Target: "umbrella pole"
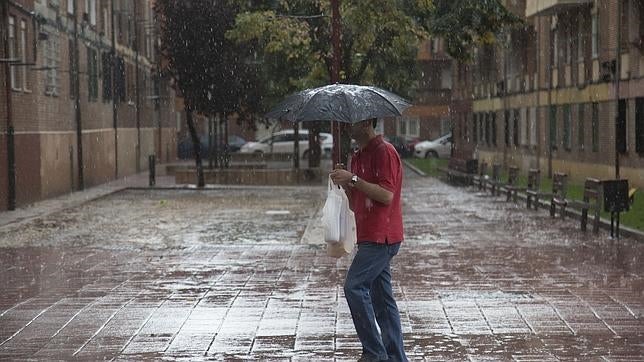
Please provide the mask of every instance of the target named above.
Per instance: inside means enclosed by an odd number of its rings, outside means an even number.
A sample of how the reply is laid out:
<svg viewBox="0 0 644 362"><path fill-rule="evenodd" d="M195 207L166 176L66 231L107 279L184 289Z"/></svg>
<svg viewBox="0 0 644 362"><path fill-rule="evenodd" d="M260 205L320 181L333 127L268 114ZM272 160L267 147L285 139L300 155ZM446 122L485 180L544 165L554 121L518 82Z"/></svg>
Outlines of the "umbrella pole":
<svg viewBox="0 0 644 362"><path fill-rule="evenodd" d="M336 121L333 121L332 124L333 149L333 156L332 158L334 163L333 167L334 169L336 165L341 164L342 157L341 154L341 140L340 127L340 123Z"/></svg>

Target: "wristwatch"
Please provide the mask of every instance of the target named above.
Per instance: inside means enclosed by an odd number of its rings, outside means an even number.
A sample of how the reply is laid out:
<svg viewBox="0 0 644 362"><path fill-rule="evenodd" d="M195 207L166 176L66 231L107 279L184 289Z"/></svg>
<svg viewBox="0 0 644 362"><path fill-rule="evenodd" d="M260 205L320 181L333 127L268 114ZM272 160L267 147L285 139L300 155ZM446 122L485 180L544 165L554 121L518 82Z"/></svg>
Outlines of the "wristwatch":
<svg viewBox="0 0 644 362"><path fill-rule="evenodd" d="M354 187L356 184L358 180L358 176L354 174L351 178L350 181L351 186Z"/></svg>

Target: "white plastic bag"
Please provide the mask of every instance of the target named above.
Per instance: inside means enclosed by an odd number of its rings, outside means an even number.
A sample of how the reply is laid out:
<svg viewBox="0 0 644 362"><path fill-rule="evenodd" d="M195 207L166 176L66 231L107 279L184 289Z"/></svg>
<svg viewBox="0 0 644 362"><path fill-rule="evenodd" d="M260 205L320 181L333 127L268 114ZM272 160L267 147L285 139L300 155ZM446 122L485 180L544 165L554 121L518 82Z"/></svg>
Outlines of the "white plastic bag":
<svg viewBox="0 0 644 362"><path fill-rule="evenodd" d="M350 254L356 242L356 227L355 216L349 205L349 201L343 189L333 183L329 176L327 199L324 206L322 219L324 226L324 237L327 244L327 255L338 258Z"/></svg>

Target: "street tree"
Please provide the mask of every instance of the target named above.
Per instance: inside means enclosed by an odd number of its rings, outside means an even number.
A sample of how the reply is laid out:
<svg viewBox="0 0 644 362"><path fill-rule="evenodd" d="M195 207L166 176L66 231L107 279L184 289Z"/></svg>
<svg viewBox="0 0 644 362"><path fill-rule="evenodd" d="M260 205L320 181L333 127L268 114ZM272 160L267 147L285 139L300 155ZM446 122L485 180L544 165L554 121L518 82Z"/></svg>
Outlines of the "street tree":
<svg viewBox="0 0 644 362"><path fill-rule="evenodd" d="M451 57L460 62L467 62L471 60L473 53L473 49L482 44L491 44L495 42L499 35L504 29L521 24L521 20L513 14L498 0L416 0L413 11L418 22L428 34L443 38L446 44L446 51Z"/></svg>
<svg viewBox="0 0 644 362"><path fill-rule="evenodd" d="M353 1L341 1L341 59L340 82L379 86L412 99L420 77L417 60L418 48L422 40L430 36L439 36L446 39L448 53L459 61L466 61L475 44L494 41L494 35L516 20L497 0L357 0ZM262 84L266 84L260 106L265 110L276 104L287 94L303 89L329 84L332 77L331 15L331 1L277 0L270 2L250 1L237 17L235 27L228 32L228 37L238 43L253 42L257 47L262 65ZM309 166L317 166L316 159L309 159ZM316 145L311 142L308 149L313 149Z"/></svg>
<svg viewBox="0 0 644 362"><path fill-rule="evenodd" d="M264 109L268 109L288 94L302 89L324 85L330 83L332 58L330 14L331 6L329 1L306 1L302 0L252 4L237 16L235 27L227 33L229 38L239 43L255 42L259 50L266 87L262 104ZM406 96L412 96L413 86L419 79L416 63L418 44L425 32L405 10L401 0L358 0L349 2L343 0L341 10L342 18L340 82L376 85ZM318 160L310 156L309 166L317 166ZM318 145L311 142L308 149L313 149ZM319 130L314 126L313 134Z"/></svg>
<svg viewBox="0 0 644 362"><path fill-rule="evenodd" d="M234 2L223 0L157 0L154 6L160 22L161 53L167 61L167 70L171 75L178 91L183 98L189 132L192 139L199 187L205 186L200 143L194 123L194 112L209 115L237 112L242 115L239 119L245 119L244 114L256 112L257 96L253 89L254 65L249 61L251 54L251 43L242 44L234 43L225 37L226 32L232 28L238 9Z"/></svg>

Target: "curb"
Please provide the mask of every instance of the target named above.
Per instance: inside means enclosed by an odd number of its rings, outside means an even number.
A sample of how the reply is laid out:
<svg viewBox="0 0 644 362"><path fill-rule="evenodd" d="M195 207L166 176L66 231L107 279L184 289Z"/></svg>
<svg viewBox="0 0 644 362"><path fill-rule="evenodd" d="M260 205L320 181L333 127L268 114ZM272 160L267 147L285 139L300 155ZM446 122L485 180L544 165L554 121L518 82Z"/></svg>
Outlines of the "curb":
<svg viewBox="0 0 644 362"><path fill-rule="evenodd" d="M429 176L428 175L418 168L407 161L408 160L403 159L403 164L414 172L423 177Z"/></svg>

